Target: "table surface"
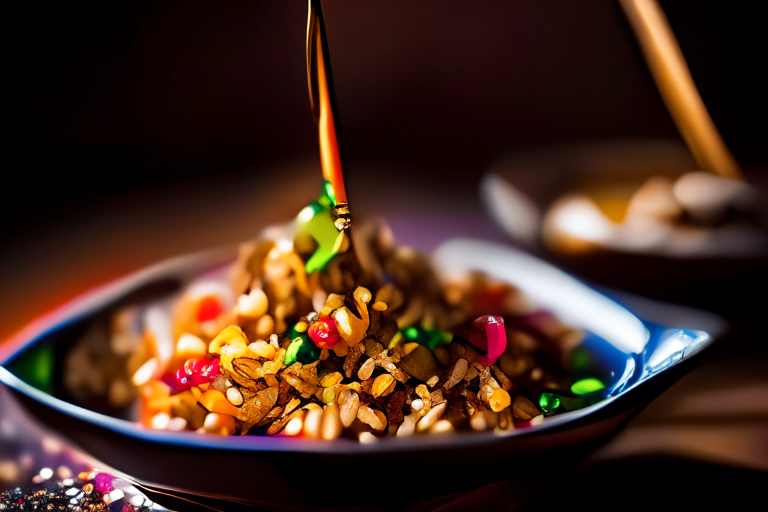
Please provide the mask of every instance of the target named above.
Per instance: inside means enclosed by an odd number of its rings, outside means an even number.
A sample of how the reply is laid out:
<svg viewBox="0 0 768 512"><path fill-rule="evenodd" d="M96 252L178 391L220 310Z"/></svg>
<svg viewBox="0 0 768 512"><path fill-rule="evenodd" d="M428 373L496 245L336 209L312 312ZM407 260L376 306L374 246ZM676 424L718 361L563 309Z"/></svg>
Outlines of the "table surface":
<svg viewBox="0 0 768 512"><path fill-rule="evenodd" d="M663 509L679 507L747 504L752 490L768 476L768 345L764 342L768 321L764 315L739 314L736 307L726 313L732 330L708 351L702 362L659 397L607 443L579 463L543 474L540 470L498 482L477 489L418 503L412 510L527 510L545 504L551 507L586 500L594 506L622 503L626 509L646 507L649 500ZM288 219L318 190L316 163L287 162L265 169L238 173L235 180L198 179L185 184L130 191L114 197L96 198L89 208L66 213L10 245L0 260L0 339L7 339L29 321L90 288L167 257L252 238L263 226ZM488 219L477 199L462 191L417 194L391 185L377 186L375 194L363 183L350 189L351 198L362 198L353 211L360 217L379 215L389 220L398 242L429 250L441 241L456 235L506 241L505 237ZM41 467L52 464L99 465L95 460L35 424L2 393L0 397L0 490L24 483ZM628 492L638 486L647 499L628 499ZM646 494L656 489L665 489L664 498ZM365 171L372 175L383 172L373 164ZM734 297L734 301L746 301L748 297Z"/></svg>

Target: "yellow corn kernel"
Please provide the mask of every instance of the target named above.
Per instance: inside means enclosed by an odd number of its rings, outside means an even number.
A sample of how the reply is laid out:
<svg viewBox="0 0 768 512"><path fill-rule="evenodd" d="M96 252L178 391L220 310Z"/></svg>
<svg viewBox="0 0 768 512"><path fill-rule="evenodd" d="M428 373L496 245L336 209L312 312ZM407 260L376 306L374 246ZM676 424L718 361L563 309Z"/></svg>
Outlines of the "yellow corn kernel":
<svg viewBox="0 0 768 512"><path fill-rule="evenodd" d="M213 354L221 354L221 348L226 345L235 346L240 346L244 349L248 344L248 340L245 334L239 326L231 325L222 330L209 344L209 352Z"/></svg>
<svg viewBox="0 0 768 512"><path fill-rule="evenodd" d="M335 385L340 383L343 379L343 375L339 372L334 372L324 376L320 381L320 385L323 387L331 387Z"/></svg>
<svg viewBox="0 0 768 512"><path fill-rule="evenodd" d="M511 399L509 393L502 388L496 388L492 393L489 399L489 404L491 408L494 412L499 412L503 410L508 407L511 403Z"/></svg>
<svg viewBox="0 0 768 512"><path fill-rule="evenodd" d="M271 360L275 357L277 350L274 346L269 343L265 341L256 341L248 346L249 350L250 350L258 356L267 359Z"/></svg>
<svg viewBox="0 0 768 512"><path fill-rule="evenodd" d="M388 307L386 303L381 301L376 301L372 306L373 309L377 311L382 312L386 311Z"/></svg>

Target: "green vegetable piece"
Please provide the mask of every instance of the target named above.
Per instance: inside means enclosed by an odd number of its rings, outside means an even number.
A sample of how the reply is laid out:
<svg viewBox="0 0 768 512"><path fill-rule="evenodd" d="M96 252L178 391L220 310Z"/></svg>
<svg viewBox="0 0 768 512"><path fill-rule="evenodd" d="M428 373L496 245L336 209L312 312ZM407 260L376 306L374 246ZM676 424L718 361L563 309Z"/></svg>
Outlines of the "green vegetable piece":
<svg viewBox="0 0 768 512"><path fill-rule="evenodd" d="M334 225L331 216L330 210L317 203L313 203L302 210L298 215L299 231L310 235L315 241L318 247L306 263L305 267L307 274L312 273L323 269L339 251L344 236L343 232L339 232Z"/></svg>
<svg viewBox="0 0 768 512"><path fill-rule="evenodd" d="M303 337L304 342L302 344L298 349L297 358L298 361L303 364L309 364L314 362L318 360L322 349L321 349L313 342L307 337Z"/></svg>
<svg viewBox="0 0 768 512"><path fill-rule="evenodd" d="M589 399L579 396L570 396L567 394L562 394L555 391L544 391L539 400L539 407L544 411L545 415L550 415L558 413L572 411L580 409L597 402L601 399L595 396Z"/></svg>
<svg viewBox="0 0 768 512"><path fill-rule="evenodd" d="M585 395L589 394L605 389L605 385L599 379L593 378L587 378L578 381L574 383L571 387L571 392L577 395Z"/></svg>
<svg viewBox="0 0 768 512"><path fill-rule="evenodd" d="M561 404L560 399L556 394L553 393L543 392L539 400L539 405L545 415L549 415L553 413Z"/></svg>
<svg viewBox="0 0 768 512"><path fill-rule="evenodd" d="M297 361L302 364L309 364L319 359L321 351L303 332L302 335L297 336L294 338L286 351L284 363L287 367Z"/></svg>
<svg viewBox="0 0 768 512"><path fill-rule="evenodd" d="M429 330L413 326L399 332L406 338L406 342L416 342L427 347L431 350L440 345L449 344L452 338L452 334L439 330Z"/></svg>
<svg viewBox="0 0 768 512"><path fill-rule="evenodd" d="M41 344L22 353L13 360L8 366L8 370L23 381L39 390L50 394L53 390L53 378L54 356L52 346Z"/></svg>
<svg viewBox="0 0 768 512"><path fill-rule="evenodd" d="M284 365L289 366L295 362L296 362L299 350L302 345L303 345L304 339L300 337L295 337L292 341L288 348L287 347L286 354L284 360Z"/></svg>
<svg viewBox="0 0 768 512"><path fill-rule="evenodd" d="M336 202L335 191L332 185L329 180L324 180L323 190L320 197L319 196L318 202L325 207L330 209L336 206Z"/></svg>

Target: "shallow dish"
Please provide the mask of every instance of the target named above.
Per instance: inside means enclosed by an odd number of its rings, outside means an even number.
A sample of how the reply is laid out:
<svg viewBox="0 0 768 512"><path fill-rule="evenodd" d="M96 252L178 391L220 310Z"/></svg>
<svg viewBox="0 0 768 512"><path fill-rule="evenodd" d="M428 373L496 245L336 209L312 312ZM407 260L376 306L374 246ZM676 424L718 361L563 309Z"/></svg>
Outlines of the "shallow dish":
<svg viewBox="0 0 768 512"><path fill-rule="evenodd" d="M353 486L340 497L323 491L329 481L313 477L326 469L349 474L361 469L385 475L388 470L419 475L420 499L507 476L511 472L583 454L606 439L689 368L691 360L725 331L726 325L717 315L615 293L613 300L545 262L510 247L478 240L457 239L444 243L434 252L435 265L445 273L459 273L477 269L516 286L536 303L570 324L589 332L583 346L589 356L589 374L601 377L608 387L608 398L585 408L545 418L541 425L501 433L483 432L381 439L367 445L345 439L326 441L280 437L223 437L147 429L127 419L112 417L83 408L59 391L61 379L60 357L81 334L116 306L163 296L203 272L234 259L235 248L209 251L173 259L91 291L31 324L6 345L11 351L0 366L0 379L35 418L68 437L98 459L154 488L189 490L199 494L228 497L249 504L284 509L367 500L382 504L367 485ZM42 364L51 364L51 381L41 384L34 371ZM463 472L467 464L487 464L488 471ZM385 498L401 504L406 499L402 493ZM48 387L52 394L36 389Z"/></svg>

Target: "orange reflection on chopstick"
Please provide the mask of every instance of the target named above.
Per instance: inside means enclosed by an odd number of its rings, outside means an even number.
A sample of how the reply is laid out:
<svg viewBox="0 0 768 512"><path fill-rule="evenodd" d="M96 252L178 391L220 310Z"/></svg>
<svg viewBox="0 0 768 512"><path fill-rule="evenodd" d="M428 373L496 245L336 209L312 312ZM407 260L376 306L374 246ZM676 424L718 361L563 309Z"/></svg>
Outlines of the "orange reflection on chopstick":
<svg viewBox="0 0 768 512"><path fill-rule="evenodd" d="M349 211L335 126L333 86L321 8L318 0L308 0L309 7L307 31L307 67L311 108L318 127L321 162L324 179L330 183L333 189L336 215L343 221L336 224L339 229L346 229L349 225Z"/></svg>

